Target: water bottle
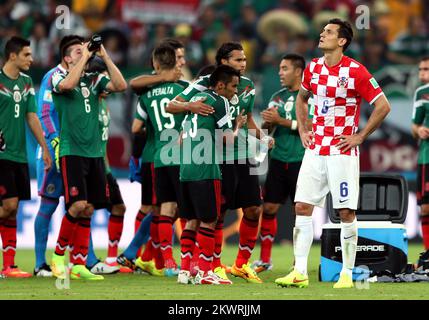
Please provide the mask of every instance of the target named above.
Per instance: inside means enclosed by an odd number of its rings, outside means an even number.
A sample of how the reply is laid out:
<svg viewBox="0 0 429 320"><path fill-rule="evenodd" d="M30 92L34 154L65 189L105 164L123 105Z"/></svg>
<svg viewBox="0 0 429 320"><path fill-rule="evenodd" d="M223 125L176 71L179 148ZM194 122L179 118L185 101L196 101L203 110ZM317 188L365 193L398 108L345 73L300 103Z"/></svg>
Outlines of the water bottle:
<svg viewBox="0 0 429 320"><path fill-rule="evenodd" d="M271 137L266 135L260 140L260 144L259 153L255 156L255 160L258 162L262 163L267 155L269 148L269 142L270 142L272 138Z"/></svg>

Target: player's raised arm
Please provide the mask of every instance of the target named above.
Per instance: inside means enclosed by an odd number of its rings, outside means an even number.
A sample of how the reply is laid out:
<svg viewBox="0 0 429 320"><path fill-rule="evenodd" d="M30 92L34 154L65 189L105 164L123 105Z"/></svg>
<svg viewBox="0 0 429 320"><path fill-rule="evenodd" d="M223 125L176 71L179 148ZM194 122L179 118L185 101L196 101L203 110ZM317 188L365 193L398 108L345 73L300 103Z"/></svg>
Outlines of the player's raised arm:
<svg viewBox="0 0 429 320"><path fill-rule="evenodd" d="M97 56L101 57L105 63L106 64L108 73L110 78L110 82L107 84L106 89L111 92L121 92L126 90L127 86L127 84L122 74L115 64L113 62L110 57L107 53L103 45L101 45L100 50L96 52Z"/></svg>
<svg viewBox="0 0 429 320"><path fill-rule="evenodd" d="M57 91L61 92L73 90L78 84L84 70L88 61L92 54L88 49L88 42L83 44L81 48L77 50L80 51L82 55L80 60L72 67L70 69L66 76L56 85ZM52 82L57 82L54 78Z"/></svg>

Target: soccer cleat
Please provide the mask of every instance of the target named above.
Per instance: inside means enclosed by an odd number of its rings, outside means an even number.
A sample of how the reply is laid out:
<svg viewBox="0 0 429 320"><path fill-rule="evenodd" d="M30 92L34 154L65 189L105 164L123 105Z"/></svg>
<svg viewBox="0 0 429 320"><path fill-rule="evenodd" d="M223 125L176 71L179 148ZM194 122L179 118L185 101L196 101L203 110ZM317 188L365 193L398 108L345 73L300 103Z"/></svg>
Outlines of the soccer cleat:
<svg viewBox="0 0 429 320"><path fill-rule="evenodd" d="M118 272L119 272L119 266L111 266L103 262L99 261L97 263L90 268L90 271L95 274L114 274Z"/></svg>
<svg viewBox="0 0 429 320"><path fill-rule="evenodd" d="M112 267L119 267L119 272L122 273L131 273L134 271L128 267L125 267L120 265L115 261L110 263L106 261L104 263L109 266Z"/></svg>
<svg viewBox="0 0 429 320"><path fill-rule="evenodd" d="M341 272L340 275L339 280L335 283L333 287L334 289L353 288L354 286L352 278L347 273L343 272Z"/></svg>
<svg viewBox="0 0 429 320"><path fill-rule="evenodd" d="M228 266L221 263L221 267L224 269L227 274L230 274L231 272L231 266Z"/></svg>
<svg viewBox="0 0 429 320"><path fill-rule="evenodd" d="M35 268L33 272L34 276L41 277L51 277L53 276L51 268L45 263L40 267L36 268Z"/></svg>
<svg viewBox="0 0 429 320"><path fill-rule="evenodd" d="M54 253L52 256L51 261L51 270L53 275L57 278L62 279L66 279L66 269L64 261L65 257L63 256L58 255Z"/></svg>
<svg viewBox="0 0 429 320"><path fill-rule="evenodd" d="M143 261L140 256L139 258L136 259L135 263L136 267L140 268L143 271L151 275L156 276L163 276L164 274L163 270L161 269L156 269L155 264L153 260L147 261Z"/></svg>
<svg viewBox="0 0 429 320"><path fill-rule="evenodd" d="M70 278L73 280L87 280L91 281L100 280L104 280L104 277L101 275L97 275L93 273L89 270L83 265L74 265L71 270L70 273Z"/></svg>
<svg viewBox="0 0 429 320"><path fill-rule="evenodd" d="M264 271L268 271L272 270L273 266L273 265L271 262L271 260L269 263L265 263L260 260L259 260L252 262L252 269L257 273L263 272Z"/></svg>
<svg viewBox="0 0 429 320"><path fill-rule="evenodd" d="M178 276L178 275L180 271L180 269L178 268L164 268L164 273L163 271L164 276L169 277L173 277Z"/></svg>
<svg viewBox="0 0 429 320"><path fill-rule="evenodd" d="M204 273L204 271L200 270L194 278L195 284L200 285L198 284L205 285L219 285L218 277L211 271Z"/></svg>
<svg viewBox="0 0 429 320"><path fill-rule="evenodd" d="M218 282L221 284L232 284L232 281L228 278L226 274L226 270L222 267L218 267L214 269L214 273L218 278Z"/></svg>
<svg viewBox="0 0 429 320"><path fill-rule="evenodd" d="M255 283L259 284L263 282L262 281L257 275L255 271L247 264L243 264L241 268L239 268L234 264L231 269L231 274L235 276L236 277L240 277L244 279L248 282L251 283Z"/></svg>
<svg viewBox="0 0 429 320"><path fill-rule="evenodd" d="M1 273L6 277L11 278L28 278L32 276L31 273L26 272L21 270L15 265L16 266L9 266L5 269L3 269Z"/></svg>
<svg viewBox="0 0 429 320"><path fill-rule="evenodd" d="M308 287L309 283L309 281L308 276L300 273L297 270L293 269L289 274L284 277L280 278L277 278L275 281L276 284L282 287L293 287L304 288Z"/></svg>
<svg viewBox="0 0 429 320"><path fill-rule="evenodd" d="M118 264L124 267L130 268L133 272L136 268L135 261L135 259L131 260L124 256L124 254L122 254L118 256L116 261L117 261Z"/></svg>
<svg viewBox="0 0 429 320"><path fill-rule="evenodd" d="M181 284L194 284L194 280L192 276L191 275L190 271L184 270L180 270L179 274L178 275L177 282Z"/></svg>

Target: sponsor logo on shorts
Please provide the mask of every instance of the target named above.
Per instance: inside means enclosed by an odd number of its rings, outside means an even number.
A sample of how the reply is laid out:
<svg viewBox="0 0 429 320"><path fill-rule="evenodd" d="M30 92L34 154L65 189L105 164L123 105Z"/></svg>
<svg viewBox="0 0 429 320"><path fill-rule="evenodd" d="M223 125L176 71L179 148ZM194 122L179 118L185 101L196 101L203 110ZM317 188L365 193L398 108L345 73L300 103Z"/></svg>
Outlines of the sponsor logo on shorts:
<svg viewBox="0 0 429 320"><path fill-rule="evenodd" d="M53 184L48 184L48 186L46 188L47 193L51 194L55 192L55 185Z"/></svg>
<svg viewBox="0 0 429 320"><path fill-rule="evenodd" d="M348 201L350 199L341 199L340 198L339 203L344 203Z"/></svg>
<svg viewBox="0 0 429 320"><path fill-rule="evenodd" d="M70 192L70 196L75 197L79 194L79 191L77 187L71 187Z"/></svg>

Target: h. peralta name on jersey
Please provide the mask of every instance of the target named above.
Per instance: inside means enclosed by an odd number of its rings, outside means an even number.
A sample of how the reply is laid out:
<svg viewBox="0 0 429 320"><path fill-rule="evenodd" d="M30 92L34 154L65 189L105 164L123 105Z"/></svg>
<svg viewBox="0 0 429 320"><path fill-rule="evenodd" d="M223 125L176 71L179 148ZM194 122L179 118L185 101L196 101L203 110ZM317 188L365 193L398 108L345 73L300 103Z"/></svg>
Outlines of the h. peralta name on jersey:
<svg viewBox="0 0 429 320"><path fill-rule="evenodd" d="M147 95L149 99L150 98L154 96L166 95L170 95L174 93L173 88L172 86L167 86L163 87L155 88L149 91Z"/></svg>

